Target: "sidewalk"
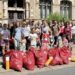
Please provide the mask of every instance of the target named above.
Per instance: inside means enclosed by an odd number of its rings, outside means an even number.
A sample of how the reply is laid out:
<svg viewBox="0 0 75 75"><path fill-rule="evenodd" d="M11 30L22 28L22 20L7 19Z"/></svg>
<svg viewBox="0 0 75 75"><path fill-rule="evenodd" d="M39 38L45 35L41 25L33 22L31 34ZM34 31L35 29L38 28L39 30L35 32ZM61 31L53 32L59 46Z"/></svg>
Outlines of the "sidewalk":
<svg viewBox="0 0 75 75"><path fill-rule="evenodd" d="M11 70L7 71L3 68L0 68L0 75L35 75L37 73L50 71L59 70L60 69L73 67L75 66L75 63L73 62L70 63L66 65L62 65L52 66L46 67L39 69L40 68L36 68L32 71L29 71L23 68L21 72L16 71L9 69Z"/></svg>

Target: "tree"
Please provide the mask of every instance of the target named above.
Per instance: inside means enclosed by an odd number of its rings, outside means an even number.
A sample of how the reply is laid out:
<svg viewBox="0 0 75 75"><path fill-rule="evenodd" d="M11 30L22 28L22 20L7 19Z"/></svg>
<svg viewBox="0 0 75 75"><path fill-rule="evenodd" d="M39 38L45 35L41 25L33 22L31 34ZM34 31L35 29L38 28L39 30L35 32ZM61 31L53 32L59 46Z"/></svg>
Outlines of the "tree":
<svg viewBox="0 0 75 75"><path fill-rule="evenodd" d="M56 12L57 13L52 13L49 15L48 15L46 19L49 21L51 20L55 20L59 22L62 21L69 21L70 19L65 16L61 15L60 14Z"/></svg>

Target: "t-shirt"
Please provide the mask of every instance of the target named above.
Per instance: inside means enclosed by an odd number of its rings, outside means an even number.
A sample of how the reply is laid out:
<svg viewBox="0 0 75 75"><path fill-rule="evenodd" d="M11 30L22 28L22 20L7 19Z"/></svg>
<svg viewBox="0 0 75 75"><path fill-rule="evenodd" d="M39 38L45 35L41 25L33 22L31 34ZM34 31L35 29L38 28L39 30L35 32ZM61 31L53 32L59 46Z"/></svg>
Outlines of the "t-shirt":
<svg viewBox="0 0 75 75"><path fill-rule="evenodd" d="M47 26L43 28L43 31L47 33L48 35L49 31L49 27Z"/></svg>
<svg viewBox="0 0 75 75"><path fill-rule="evenodd" d="M62 26L59 31L61 32L59 33L64 33L64 26Z"/></svg>
<svg viewBox="0 0 75 75"><path fill-rule="evenodd" d="M30 32L30 27L29 26L27 27L22 28L21 32L23 33L24 37L25 37L29 36Z"/></svg>
<svg viewBox="0 0 75 75"><path fill-rule="evenodd" d="M30 34L31 44L31 46L36 46L37 42L37 39L38 37L36 33L32 34Z"/></svg>
<svg viewBox="0 0 75 75"><path fill-rule="evenodd" d="M49 36L49 34L43 33L43 43L48 43L49 41L48 42Z"/></svg>
<svg viewBox="0 0 75 75"><path fill-rule="evenodd" d="M71 32L71 27L69 25L66 29L65 27L65 34L68 34L68 36Z"/></svg>
<svg viewBox="0 0 75 75"><path fill-rule="evenodd" d="M20 41L21 39L21 27L19 27L15 29L15 38L14 36L15 39Z"/></svg>
<svg viewBox="0 0 75 75"><path fill-rule="evenodd" d="M48 38L50 38L50 42L54 42L54 36L52 35Z"/></svg>
<svg viewBox="0 0 75 75"><path fill-rule="evenodd" d="M1 32L2 36L3 39L7 39L8 40L10 35L10 31L7 29L4 30L4 28Z"/></svg>

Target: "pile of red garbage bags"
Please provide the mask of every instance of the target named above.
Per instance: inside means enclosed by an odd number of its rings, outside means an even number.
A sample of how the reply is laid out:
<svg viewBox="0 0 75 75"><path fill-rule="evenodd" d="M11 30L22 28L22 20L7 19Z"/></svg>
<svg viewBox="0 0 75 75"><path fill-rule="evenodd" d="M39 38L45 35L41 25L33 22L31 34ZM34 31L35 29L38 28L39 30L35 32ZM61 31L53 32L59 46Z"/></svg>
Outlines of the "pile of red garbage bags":
<svg viewBox="0 0 75 75"><path fill-rule="evenodd" d="M18 50L12 50L6 53L3 57L3 65L5 68L6 60L5 61L6 56L7 56L11 57L9 58L10 60L9 59L10 64L10 68L15 70L20 71L22 70L22 67L24 67L29 70L34 70L35 66L35 65L40 68L44 67L46 62L47 61L49 57L53 57L53 59L49 65L57 65L68 64L69 62L69 57L71 56L71 52L70 52L69 48L65 47L65 46L61 48L57 48L47 49L47 47L46 46L42 46L41 48L36 50L36 49L32 47L31 46L27 52L23 52Z"/></svg>

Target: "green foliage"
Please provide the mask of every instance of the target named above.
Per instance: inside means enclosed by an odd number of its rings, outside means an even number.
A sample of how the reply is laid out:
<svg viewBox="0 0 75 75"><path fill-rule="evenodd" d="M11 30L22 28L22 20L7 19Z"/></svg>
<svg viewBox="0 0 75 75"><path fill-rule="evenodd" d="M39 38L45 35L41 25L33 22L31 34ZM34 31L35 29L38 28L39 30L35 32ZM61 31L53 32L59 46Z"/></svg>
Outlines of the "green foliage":
<svg viewBox="0 0 75 75"><path fill-rule="evenodd" d="M55 20L59 22L62 21L69 21L70 19L65 16L61 15L58 13L51 13L51 14L47 16L47 20L50 21L51 20Z"/></svg>

